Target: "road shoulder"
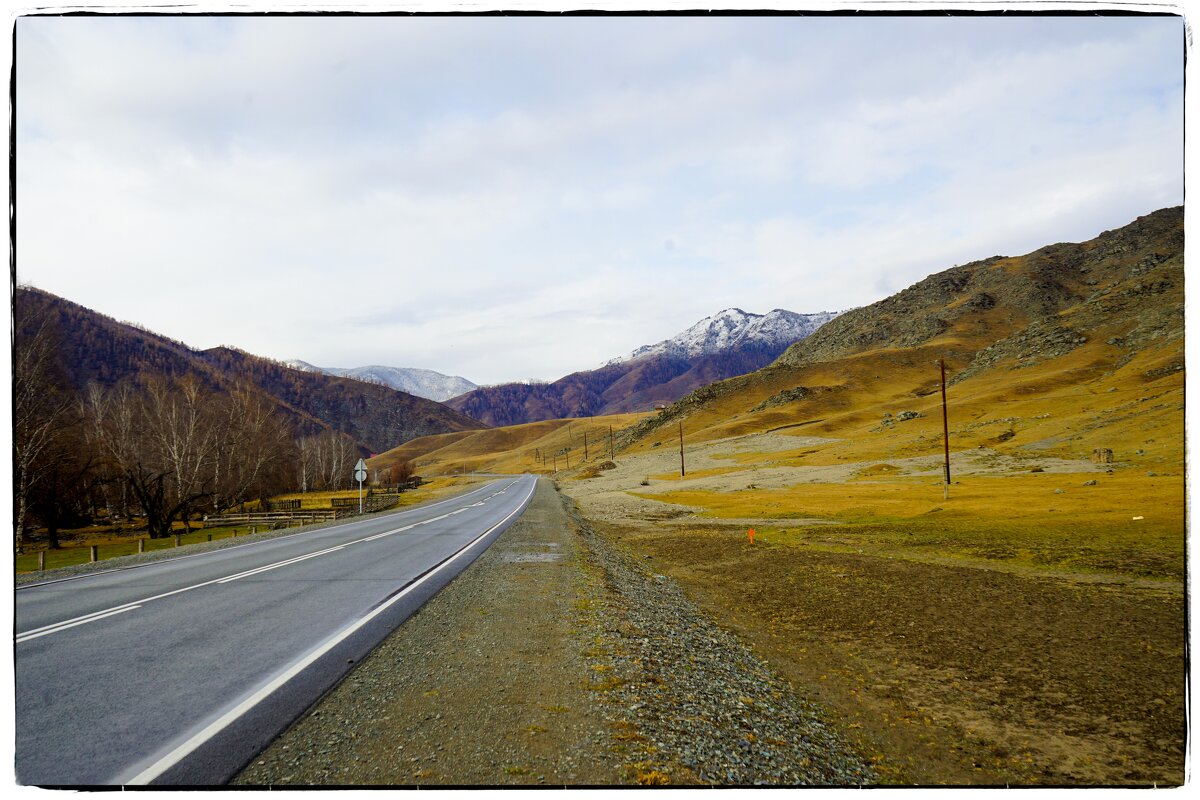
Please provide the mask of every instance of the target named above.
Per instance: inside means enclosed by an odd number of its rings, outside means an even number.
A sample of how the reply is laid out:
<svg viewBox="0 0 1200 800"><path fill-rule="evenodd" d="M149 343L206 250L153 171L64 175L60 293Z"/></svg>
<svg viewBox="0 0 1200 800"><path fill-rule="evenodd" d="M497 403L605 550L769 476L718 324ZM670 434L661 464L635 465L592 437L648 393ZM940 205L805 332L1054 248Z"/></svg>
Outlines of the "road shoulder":
<svg viewBox="0 0 1200 800"><path fill-rule="evenodd" d="M276 786L331 785L857 785L873 783L873 773L824 721L821 711L732 636L701 613L674 582L604 539L545 478L541 480L526 513L483 555L374 651L340 684L252 762L233 783Z"/></svg>

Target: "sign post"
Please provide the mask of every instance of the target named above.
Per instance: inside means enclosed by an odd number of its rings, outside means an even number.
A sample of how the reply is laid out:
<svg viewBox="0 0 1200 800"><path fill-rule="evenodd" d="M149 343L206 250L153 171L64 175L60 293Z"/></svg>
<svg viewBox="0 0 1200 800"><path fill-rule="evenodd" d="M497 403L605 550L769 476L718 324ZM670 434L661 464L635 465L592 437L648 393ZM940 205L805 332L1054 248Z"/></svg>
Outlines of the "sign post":
<svg viewBox="0 0 1200 800"><path fill-rule="evenodd" d="M355 466L354 477L359 482L359 514L363 514L363 489L362 485L367 476L365 461L361 457Z"/></svg>

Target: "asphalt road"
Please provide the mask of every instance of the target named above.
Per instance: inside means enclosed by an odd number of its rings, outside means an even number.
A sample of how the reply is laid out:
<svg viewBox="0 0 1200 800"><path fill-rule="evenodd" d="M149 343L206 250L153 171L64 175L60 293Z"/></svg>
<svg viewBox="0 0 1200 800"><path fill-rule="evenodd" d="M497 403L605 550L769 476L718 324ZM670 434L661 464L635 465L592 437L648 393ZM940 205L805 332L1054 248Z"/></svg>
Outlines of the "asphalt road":
<svg viewBox="0 0 1200 800"><path fill-rule="evenodd" d="M450 580L517 519L532 495L536 478L527 476L496 481L451 500L318 530L132 568L18 588L15 597L15 698L17 779L24 785L218 785L224 783L391 631Z"/></svg>

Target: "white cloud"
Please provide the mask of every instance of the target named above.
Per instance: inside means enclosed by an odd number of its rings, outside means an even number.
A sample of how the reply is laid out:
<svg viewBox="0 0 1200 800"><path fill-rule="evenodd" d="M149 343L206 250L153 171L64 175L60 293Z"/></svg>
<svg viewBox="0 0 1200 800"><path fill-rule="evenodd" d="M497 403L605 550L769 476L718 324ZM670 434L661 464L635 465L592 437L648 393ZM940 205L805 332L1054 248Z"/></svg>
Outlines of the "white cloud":
<svg viewBox="0 0 1200 800"><path fill-rule="evenodd" d="M954 263L1091 235L1182 199L1182 47L1179 19L956 19L153 18L23 18L18 25L19 278L197 346L231 343L264 355L346 367L369 362L433 368L488 382L531 376L552 379L661 339L724 307L810 311L860 305Z"/></svg>

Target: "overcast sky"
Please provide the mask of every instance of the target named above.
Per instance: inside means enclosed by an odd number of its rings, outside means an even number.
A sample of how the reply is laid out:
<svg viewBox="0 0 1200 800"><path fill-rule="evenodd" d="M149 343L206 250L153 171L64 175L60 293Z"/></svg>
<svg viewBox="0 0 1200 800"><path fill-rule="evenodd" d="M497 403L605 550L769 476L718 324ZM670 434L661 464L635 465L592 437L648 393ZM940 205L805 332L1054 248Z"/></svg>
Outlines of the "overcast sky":
<svg viewBox="0 0 1200 800"><path fill-rule="evenodd" d="M262 356L346 367L373 364L430 368L483 383L562 376L660 340L723 308L809 312L850 308L880 299L935 271L995 254L1016 255L1059 241L1081 241L1183 199L1183 22L1177 17L966 18L512 18L24 17L17 24L17 278L89 307L201 348L230 344Z"/></svg>

